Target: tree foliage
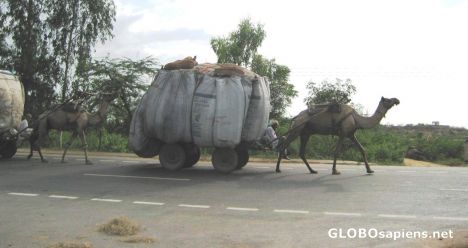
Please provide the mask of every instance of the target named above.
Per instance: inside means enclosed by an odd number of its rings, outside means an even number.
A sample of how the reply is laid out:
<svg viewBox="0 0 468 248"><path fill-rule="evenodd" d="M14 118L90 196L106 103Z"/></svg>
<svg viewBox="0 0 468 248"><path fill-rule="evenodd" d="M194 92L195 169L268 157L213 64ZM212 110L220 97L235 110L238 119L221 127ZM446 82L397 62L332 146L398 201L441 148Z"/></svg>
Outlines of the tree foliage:
<svg viewBox="0 0 468 248"><path fill-rule="evenodd" d="M251 66L252 60L258 49L265 38L266 34L261 24L254 25L250 19L244 19L238 26L238 30L232 32L226 37L215 38L211 40L211 44L212 48L218 57L218 63L232 63L243 66L247 68Z"/></svg>
<svg viewBox="0 0 468 248"><path fill-rule="evenodd" d="M277 64L274 59L269 60L260 55L255 55L252 64L252 70L260 75L265 76L269 79L270 83L270 94L272 109L270 116L271 118L278 119L284 116L285 111L287 106L291 104L292 97L297 96L297 92L292 84L288 83L289 78L290 70L287 66Z"/></svg>
<svg viewBox="0 0 468 248"><path fill-rule="evenodd" d="M3 0L0 5L2 15L0 23L0 37L3 50L3 55L0 62L2 68L15 72L18 74L25 88L26 94L26 112L37 113L43 108L37 103L41 103L44 109L50 107L54 100L54 75L57 69L57 65L54 59L49 53L49 46L46 31L44 14L45 8L45 3L41 0Z"/></svg>
<svg viewBox="0 0 468 248"><path fill-rule="evenodd" d="M109 109L107 126L109 130L125 134L128 132L133 113L141 97L142 93L146 91L152 78L157 73L158 62L150 56L141 60L136 61L129 59L112 59L106 58L99 60L92 61L84 70L88 73L78 80L80 88L76 90L91 92L118 92L118 98L113 103L113 107ZM89 103L91 108L98 106L98 98Z"/></svg>
<svg viewBox="0 0 468 248"><path fill-rule="evenodd" d="M297 95L293 85L288 83L289 79L290 70L287 66L277 64L275 59L268 59L257 53L258 49L261 45L266 36L263 25L252 23L250 19L243 19L239 25L237 30L230 33L227 37L221 38L215 38L211 40L211 44L214 51L218 57L218 63L233 63L250 69L259 75L267 77L271 83L270 88L272 109L271 118L279 118L284 115L285 110L291 103L292 98Z"/></svg>
<svg viewBox="0 0 468 248"><path fill-rule="evenodd" d="M110 37L115 14L115 8L112 0L74 0L70 1L50 0L1 0L0 5L0 67L16 73L24 85L26 93L26 111L36 115L48 108L56 101L55 89L60 89L67 94L69 81L73 81L73 75L80 72L83 67L90 59L92 50L98 39L104 40Z"/></svg>
<svg viewBox="0 0 468 248"><path fill-rule="evenodd" d="M71 71L76 64L76 74L83 73L84 66L91 61L92 48L99 39L102 43L108 38L112 37L113 22L115 21L115 7L112 0L71 0L67 1L59 0L48 0L46 6L48 16L46 21L49 27L48 36L53 48L53 56L57 58L61 72L58 76L58 80L63 83L61 96L63 100L69 92L69 85L73 78ZM76 83L72 87L77 88Z"/></svg>
<svg viewBox="0 0 468 248"><path fill-rule="evenodd" d="M304 100L308 106L313 104L332 103L336 103L347 104L351 102L351 97L356 93L356 88L352 83L351 79L347 79L344 81L340 79L336 78L335 81L324 80L319 84L312 81L308 82L306 87L309 91L308 96Z"/></svg>

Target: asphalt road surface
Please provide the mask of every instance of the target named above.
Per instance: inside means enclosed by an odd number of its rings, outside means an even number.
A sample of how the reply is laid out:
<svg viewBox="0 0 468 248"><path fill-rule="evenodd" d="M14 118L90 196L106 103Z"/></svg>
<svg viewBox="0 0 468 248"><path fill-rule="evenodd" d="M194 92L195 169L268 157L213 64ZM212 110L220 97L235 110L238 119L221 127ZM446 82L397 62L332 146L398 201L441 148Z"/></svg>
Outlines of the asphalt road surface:
<svg viewBox="0 0 468 248"><path fill-rule="evenodd" d="M430 241L431 246L439 242L433 231L457 233L468 228L468 168L380 166L373 166L375 175L366 175L364 166L337 165L342 175L331 175L331 165L311 164L320 174L308 174L305 166L301 164L283 164L282 173L274 173L275 164L269 163L250 163L243 169L227 175L219 174L212 168L210 163L202 162L189 169L173 172L162 169L157 160L110 156L92 157L93 165L85 165L82 156L69 156L67 164L61 164L58 156L54 157L48 154L49 164L42 164L37 158L27 162L22 154L10 160L0 160L0 247L46 247L61 241L89 242L96 247L338 247L422 247ZM124 244L120 237L108 236L97 231L99 225L119 216L126 216L143 226L141 236L154 238L154 244ZM427 233L433 237L424 239L408 237L411 232Z"/></svg>

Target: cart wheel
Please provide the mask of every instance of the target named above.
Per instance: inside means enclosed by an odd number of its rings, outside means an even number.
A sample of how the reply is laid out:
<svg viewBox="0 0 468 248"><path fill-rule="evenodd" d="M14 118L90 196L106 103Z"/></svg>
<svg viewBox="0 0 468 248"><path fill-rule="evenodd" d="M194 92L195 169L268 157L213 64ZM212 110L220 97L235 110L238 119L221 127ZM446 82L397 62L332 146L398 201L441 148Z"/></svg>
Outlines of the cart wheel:
<svg viewBox="0 0 468 248"><path fill-rule="evenodd" d="M200 148L194 144L187 144L183 146L186 154L186 159L184 167L187 168L189 168L193 166L199 161L201 152L200 153Z"/></svg>
<svg viewBox="0 0 468 248"><path fill-rule="evenodd" d="M236 169L238 164L238 156L235 150L230 148L215 148L215 149L212 155L212 163L215 169L220 172L225 173L229 173Z"/></svg>
<svg viewBox="0 0 468 248"><path fill-rule="evenodd" d="M169 170L178 170L183 168L185 164L186 158L186 154L182 146L177 144L165 144L162 148L160 152L159 157L162 167Z"/></svg>
<svg viewBox="0 0 468 248"><path fill-rule="evenodd" d="M10 141L5 145L3 150L0 152L2 157L8 159L12 157L16 154L17 150L16 143Z"/></svg>
<svg viewBox="0 0 468 248"><path fill-rule="evenodd" d="M237 169L241 169L248 163L249 159L249 153L247 149L236 149L236 151L238 158L238 162Z"/></svg>

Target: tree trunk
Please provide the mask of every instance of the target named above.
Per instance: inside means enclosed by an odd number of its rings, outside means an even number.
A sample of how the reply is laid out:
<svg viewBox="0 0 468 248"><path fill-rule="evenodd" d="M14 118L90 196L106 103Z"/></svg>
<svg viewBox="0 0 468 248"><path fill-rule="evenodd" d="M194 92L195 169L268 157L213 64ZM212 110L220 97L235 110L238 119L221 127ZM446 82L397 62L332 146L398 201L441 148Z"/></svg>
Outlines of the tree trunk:
<svg viewBox="0 0 468 248"><path fill-rule="evenodd" d="M72 20L70 30L68 30L67 52L65 60L64 82L62 90L62 101L65 101L70 82L69 81L69 72L72 61L71 62L72 54L72 53L74 49L73 35L77 25L77 17L79 6L79 0L75 0L72 7L73 9Z"/></svg>

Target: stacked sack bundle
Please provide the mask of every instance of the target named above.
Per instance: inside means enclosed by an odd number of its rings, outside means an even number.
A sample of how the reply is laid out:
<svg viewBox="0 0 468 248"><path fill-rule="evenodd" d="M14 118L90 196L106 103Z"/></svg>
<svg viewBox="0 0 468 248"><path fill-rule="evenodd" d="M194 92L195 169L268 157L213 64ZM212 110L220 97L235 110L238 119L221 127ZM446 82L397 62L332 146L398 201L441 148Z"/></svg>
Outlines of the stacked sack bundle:
<svg viewBox="0 0 468 248"><path fill-rule="evenodd" d="M2 133L13 128L14 129L18 129L23 115L24 103L25 96L24 95L24 90L22 85L19 81L18 78L9 72L0 70L0 133Z"/></svg>
<svg viewBox="0 0 468 248"><path fill-rule="evenodd" d="M133 116L130 132L130 145L136 154L143 157L152 157L157 155L163 144L190 143L202 147L234 148L241 143L250 143L260 139L267 125L270 111L270 98L269 83L266 78L260 76L244 68L231 64L197 64L195 58L187 57L187 58L168 64L158 72L151 86L141 100Z"/></svg>

